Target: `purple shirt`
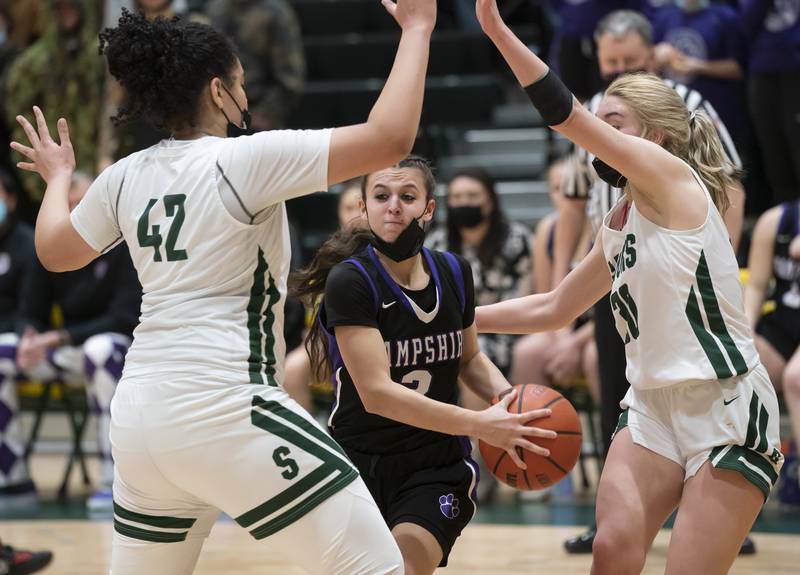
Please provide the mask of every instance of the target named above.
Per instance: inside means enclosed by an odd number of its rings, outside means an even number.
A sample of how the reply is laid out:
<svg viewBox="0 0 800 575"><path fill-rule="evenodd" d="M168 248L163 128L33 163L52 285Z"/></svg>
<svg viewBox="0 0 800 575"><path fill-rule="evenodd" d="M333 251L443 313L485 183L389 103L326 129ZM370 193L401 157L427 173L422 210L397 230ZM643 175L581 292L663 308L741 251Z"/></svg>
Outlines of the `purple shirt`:
<svg viewBox="0 0 800 575"><path fill-rule="evenodd" d="M654 24L654 39L656 43L667 42L689 56L703 60L735 59L745 69L747 52L746 40L739 17L735 10L727 6L712 4L709 8L692 13L685 12L676 6L662 8ZM676 73L667 68L664 76L684 84L701 93L716 109L724 123L729 127L734 134L740 132L740 126L743 116L746 112L743 83L739 80L728 80L699 75L687 76Z"/></svg>
<svg viewBox="0 0 800 575"><path fill-rule="evenodd" d="M760 74L795 71L800 70L800 2L793 0L741 0L741 19L751 42L749 70L751 74Z"/></svg>
<svg viewBox="0 0 800 575"><path fill-rule="evenodd" d="M630 9L639 11L643 14L653 23L663 9L674 5L674 0L632 0L629 4Z"/></svg>
<svg viewBox="0 0 800 575"><path fill-rule="evenodd" d="M550 0L560 19L561 24L559 34L563 36L577 38L587 37L593 38L595 29L599 21L606 15L615 10L625 8L629 5L629 0Z"/></svg>

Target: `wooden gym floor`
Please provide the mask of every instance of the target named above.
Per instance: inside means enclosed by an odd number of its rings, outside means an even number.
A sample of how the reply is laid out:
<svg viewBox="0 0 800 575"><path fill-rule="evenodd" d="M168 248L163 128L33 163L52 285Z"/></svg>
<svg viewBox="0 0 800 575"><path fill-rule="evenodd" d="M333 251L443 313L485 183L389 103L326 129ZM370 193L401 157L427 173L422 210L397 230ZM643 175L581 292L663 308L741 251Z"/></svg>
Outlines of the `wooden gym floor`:
<svg viewBox="0 0 800 575"><path fill-rule="evenodd" d="M448 568L436 572L441 575L573 575L589 573L591 556L570 556L563 551L563 540L583 531L593 518L592 493L588 492L573 494L555 494L549 503L520 502L510 489L502 490L492 503L482 506L476 518L455 545ZM71 496L67 502L57 502L55 491L60 479L65 459L63 455L45 454L32 457L32 476L37 479L41 500L36 507L9 512L0 506L0 537L4 542L23 548L52 550L55 556L53 564L42 573L46 575L103 575L108 573L113 527L108 517L94 520L87 518L84 501L89 492L73 473L70 490ZM735 575L800 575L800 508L782 509L771 501L755 525L753 536L758 548L757 555L738 558L730 574ZM276 563L266 549L230 520L222 520L216 525L204 547L195 574L200 575L293 575L302 573L289 565ZM663 573L670 531L664 530L659 535L650 553L644 574ZM90 476L98 477L96 460L89 458Z"/></svg>

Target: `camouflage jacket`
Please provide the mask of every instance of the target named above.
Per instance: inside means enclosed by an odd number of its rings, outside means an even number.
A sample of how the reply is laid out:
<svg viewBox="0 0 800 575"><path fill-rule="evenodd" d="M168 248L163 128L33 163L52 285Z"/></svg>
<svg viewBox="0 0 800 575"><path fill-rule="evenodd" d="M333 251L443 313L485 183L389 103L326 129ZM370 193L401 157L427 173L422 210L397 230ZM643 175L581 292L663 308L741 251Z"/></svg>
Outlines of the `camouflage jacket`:
<svg viewBox="0 0 800 575"><path fill-rule="evenodd" d="M213 26L233 40L239 51L239 56L245 72L246 90L255 129L283 128L288 116L303 93L305 74L305 61L299 23L296 14L286 0L214 0L207 6L207 14Z"/></svg>
<svg viewBox="0 0 800 575"><path fill-rule="evenodd" d="M97 165L97 151L105 69L105 62L98 52L97 28L91 1L87 1L77 47L69 51L52 15L48 15L46 27L41 38L20 54L9 69L6 83L5 104L6 120L11 128L11 135L14 140L27 144L28 140L15 118L18 113L32 119L32 106L37 105L44 110L52 136L57 133L56 122L60 116L68 120L78 170L94 176ZM21 178L25 191L37 206L41 201L46 186L38 174L23 172Z"/></svg>

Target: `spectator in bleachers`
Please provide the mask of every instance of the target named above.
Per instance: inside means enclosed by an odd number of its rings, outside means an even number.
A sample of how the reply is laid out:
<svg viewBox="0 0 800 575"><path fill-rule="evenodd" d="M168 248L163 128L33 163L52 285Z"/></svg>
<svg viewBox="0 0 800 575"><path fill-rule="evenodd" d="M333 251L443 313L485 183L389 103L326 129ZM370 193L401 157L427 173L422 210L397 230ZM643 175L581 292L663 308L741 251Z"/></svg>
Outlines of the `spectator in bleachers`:
<svg viewBox="0 0 800 575"><path fill-rule="evenodd" d="M652 22L656 19L662 10L675 4L675 0L631 0L629 3L628 8L640 12Z"/></svg>
<svg viewBox="0 0 800 575"><path fill-rule="evenodd" d="M33 230L15 217L17 194L15 183L7 171L0 169L0 510L5 500L35 494L35 489L30 477L24 455L26 441L16 415L19 410L16 382L17 369L15 363L17 345L19 339L16 333L20 321L19 306L25 281L35 261Z"/></svg>
<svg viewBox="0 0 800 575"><path fill-rule="evenodd" d="M17 351L17 367L32 379L43 381L59 379L68 384L85 385L89 407L97 419L99 452L101 459L101 488L86 501L90 511L103 511L111 508L111 488L113 477L109 431L111 400L122 373L125 355L130 344L133 330L138 323L141 297L141 288L126 245L120 244L97 258L88 266L80 270L64 273L49 272L37 261L28 277L22 297L18 331L21 337ZM76 172L69 198L70 210L74 209L91 184L91 179ZM54 325L53 316L54 306L58 309L63 325Z"/></svg>
<svg viewBox="0 0 800 575"><path fill-rule="evenodd" d="M5 89L5 102L6 120L12 128L12 139L25 142L25 133L15 120L17 114L29 113L34 104L48 110L51 121L50 130L55 133L55 122L60 117L70 118L70 133L76 156L77 169L91 175L96 172L98 157L98 142L103 95L104 63L98 54L98 45L96 19L96 0L50 0L46 27L41 38L19 55L10 68ZM25 192L37 206L40 202L44 191L43 181L35 174L23 171L21 178Z"/></svg>
<svg viewBox="0 0 800 575"><path fill-rule="evenodd" d="M9 38L14 45L19 49L24 49L30 45L39 38L43 30L45 19L45 14L44 5L47 0L8 0L7 4L10 12L12 26L9 31Z"/></svg>
<svg viewBox="0 0 800 575"><path fill-rule="evenodd" d="M471 266L474 280L476 305L485 305L528 294L532 292L532 267L531 232L523 225L509 220L501 207L494 180L484 169L475 168L461 170L453 175L447 186L447 204L446 225L430 233L426 239L426 246L433 250L451 251L464 257ZM478 338L481 349L506 377L511 370L512 348L517 336L505 334L480 334Z"/></svg>
<svg viewBox="0 0 800 575"><path fill-rule="evenodd" d="M744 149L744 142L749 126L747 119L744 84L743 80L747 54L746 40L737 11L730 6L712 3L708 0L678 0L674 5L661 9L653 23L656 58L664 76L698 91L712 104L727 127L740 149Z"/></svg>
<svg viewBox="0 0 800 575"><path fill-rule="evenodd" d="M779 489L779 495L790 494L793 500L784 502L800 505L800 485L797 473L797 450L800 445L800 200L795 200L767 210L759 219L753 233L748 262L749 276L745 289L745 310L752 326L757 333L756 344L761 361L766 368L775 387L782 390L791 421L793 445L788 451L782 472L784 482L789 481L793 485ZM762 315L762 306L768 298L773 309Z"/></svg>
<svg viewBox="0 0 800 575"><path fill-rule="evenodd" d="M544 385L556 383L567 386L573 385L580 377L584 377L593 401L599 404L599 375L597 369L597 352L594 340L594 326L589 315L580 317L573 330L563 337L558 338L555 332L544 332L522 336L514 346L510 382L514 384L537 383ZM553 244L558 220L558 209L541 219L537 226L533 244L534 277L536 293L546 293L552 289ZM553 163L548 170L548 192L554 208L566 201L561 191L561 184L566 161L560 160ZM592 239L590 225L585 225L573 260L576 265L588 252Z"/></svg>
<svg viewBox="0 0 800 575"><path fill-rule="evenodd" d="M749 105L753 126L761 151L767 179L772 189L772 205L800 197L800 2L784 0L741 0L741 15L745 29L750 39L749 78Z"/></svg>
<svg viewBox="0 0 800 575"><path fill-rule="evenodd" d="M10 0L2 0L0 3L0 76L3 76L5 71L16 56L19 50L15 43L12 41L11 34L13 27L12 11L11 9Z"/></svg>
<svg viewBox="0 0 800 575"><path fill-rule="evenodd" d="M207 6L207 14L213 27L231 38L239 48L239 58L247 74L246 78L249 108L252 118L251 130L256 131L284 128L290 114L302 96L305 79L305 60L299 22L291 5L285 0L211 0Z"/></svg>
<svg viewBox="0 0 800 575"><path fill-rule="evenodd" d="M11 64L18 55L20 50L13 40L14 22L14 9L17 4L12 0L0 0L0 110L5 110L4 95L4 85L8 70ZM0 169L7 170L18 184L13 165L11 161L10 150L6 145L0 149ZM0 142L10 142L10 128L3 114L0 114ZM28 205L24 200L22 205L17 205L17 216L26 219L27 212L29 212Z"/></svg>
<svg viewBox="0 0 800 575"><path fill-rule="evenodd" d="M599 21L610 12L627 6L627 0L550 0L557 12L560 24L554 42L555 49L553 65L566 85L580 101L585 101L598 91L602 86L597 64L594 31Z"/></svg>

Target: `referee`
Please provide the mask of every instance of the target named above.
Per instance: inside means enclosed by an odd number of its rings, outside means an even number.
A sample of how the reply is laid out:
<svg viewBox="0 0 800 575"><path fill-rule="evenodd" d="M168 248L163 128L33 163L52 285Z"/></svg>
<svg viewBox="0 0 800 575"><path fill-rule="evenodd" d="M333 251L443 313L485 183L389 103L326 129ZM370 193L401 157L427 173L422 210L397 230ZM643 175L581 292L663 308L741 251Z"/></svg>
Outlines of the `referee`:
<svg viewBox="0 0 800 575"><path fill-rule="evenodd" d="M595 236L601 227L603 219L623 194L623 189L613 187L599 179L591 165L594 156L581 149L576 149L570 157L562 189L565 196L571 201L563 202L559 208L559 223L555 233L553 279L554 287L566 276L587 217L589 216ZM606 86L623 73L647 72L658 74L654 53L652 26L642 14L629 10L620 10L611 13L601 20L595 31L600 72ZM621 411L619 405L629 386L625 373L626 364L624 343L618 335L608 298L604 296L594 307L595 335L598 355L601 395L601 427L606 454ZM730 135L714 109L697 91L669 80L664 80L682 97L689 111L701 110L715 121L720 139L731 162L738 170L742 168L741 160ZM739 183L729 190L731 205L724 217L735 250L738 246L742 225L744 202L743 186ZM592 528L586 532L566 541L565 548L570 553L591 553L596 529ZM596 113L605 93L600 92L585 104L591 113ZM752 541L748 536L739 552L750 554L756 552Z"/></svg>

